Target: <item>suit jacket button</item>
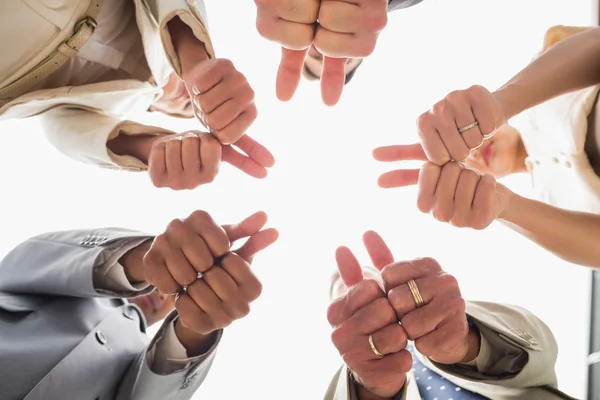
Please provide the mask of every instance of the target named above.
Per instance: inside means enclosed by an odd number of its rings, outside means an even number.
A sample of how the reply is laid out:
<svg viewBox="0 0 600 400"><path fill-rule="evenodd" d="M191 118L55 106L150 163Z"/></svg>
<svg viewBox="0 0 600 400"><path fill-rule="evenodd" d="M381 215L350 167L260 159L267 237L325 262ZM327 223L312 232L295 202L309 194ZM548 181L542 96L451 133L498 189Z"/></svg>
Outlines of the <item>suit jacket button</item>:
<svg viewBox="0 0 600 400"><path fill-rule="evenodd" d="M107 343L107 339L104 334L100 331L97 331L95 335L98 342L103 345Z"/></svg>
<svg viewBox="0 0 600 400"><path fill-rule="evenodd" d="M134 311L126 307L124 310L123 315L127 318L133 320L135 319Z"/></svg>

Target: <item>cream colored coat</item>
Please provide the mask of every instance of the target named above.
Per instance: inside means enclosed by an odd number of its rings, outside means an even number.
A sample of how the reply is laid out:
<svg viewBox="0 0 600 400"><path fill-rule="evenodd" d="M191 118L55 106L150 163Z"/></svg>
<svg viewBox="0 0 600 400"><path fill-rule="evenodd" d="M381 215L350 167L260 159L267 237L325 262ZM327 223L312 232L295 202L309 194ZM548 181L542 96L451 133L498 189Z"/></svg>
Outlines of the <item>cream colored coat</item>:
<svg viewBox="0 0 600 400"><path fill-rule="evenodd" d="M144 125L141 121L132 121L128 117L146 111L160 93L173 69L181 77L181 66L174 49L166 25L176 15L191 28L197 38L203 42L210 56L214 58L214 52L208 31L205 8L203 0L126 0L135 3L137 24L140 31L147 61L157 86L137 80L119 80L78 86L36 91L19 97L0 108L0 119L23 118L42 114L42 123L47 137L56 148L69 157L84 162L117 169L142 170L148 167L140 161L130 156L118 156L108 150L105 143L120 133L134 134L145 133L158 134L171 132L164 128ZM88 0L1 0L0 29L11 37L22 38L24 42L4 40L0 47L1 54L14 55L0 62L0 88L23 75L53 51L73 33L73 28L88 6ZM36 49L33 53L21 51L26 47Z"/></svg>
<svg viewBox="0 0 600 400"><path fill-rule="evenodd" d="M557 383L554 368L557 356L557 344L551 331L544 323L532 314L520 307L481 302L468 302L467 313L477 326L490 347L489 352L495 355L492 360L485 362L493 362L497 368L508 361L503 360L501 355L513 353L520 350L527 353L528 359L521 371L511 378L498 380L491 380L464 376L457 367L436 365L417 352L417 355L424 365L458 386L494 400L545 400L568 399L569 397L555 394L552 389L548 390L544 386L555 387ZM350 382L344 366L334 377L325 396L325 400L358 400ZM413 373L409 371L404 389L394 400L421 400Z"/></svg>

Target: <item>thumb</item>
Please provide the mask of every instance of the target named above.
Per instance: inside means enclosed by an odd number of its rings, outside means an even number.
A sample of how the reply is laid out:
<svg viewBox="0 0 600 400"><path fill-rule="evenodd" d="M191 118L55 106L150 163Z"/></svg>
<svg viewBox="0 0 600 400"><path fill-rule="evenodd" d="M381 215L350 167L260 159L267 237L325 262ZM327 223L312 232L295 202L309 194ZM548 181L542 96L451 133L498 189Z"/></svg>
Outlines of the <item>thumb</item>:
<svg viewBox="0 0 600 400"><path fill-rule="evenodd" d="M231 243L232 242L247 237L254 235L262 229L266 223L268 218L265 212L260 211L255 213L238 223L239 224L222 225L222 227L225 231Z"/></svg>
<svg viewBox="0 0 600 400"><path fill-rule="evenodd" d="M379 147L373 150L373 156L377 161L386 162L391 162L408 160L423 161L428 161L427 157L420 143L414 143L416 144L404 145L395 145Z"/></svg>
<svg viewBox="0 0 600 400"><path fill-rule="evenodd" d="M363 280L363 272L359 262L349 248L342 246L337 249L335 254L338 271L345 285L349 288Z"/></svg>
<svg viewBox="0 0 600 400"><path fill-rule="evenodd" d="M394 262L394 257L388 246L380 235L374 231L367 231L363 236L363 242L374 266L380 271L386 266Z"/></svg>
<svg viewBox="0 0 600 400"><path fill-rule="evenodd" d="M265 249L274 243L278 239L279 235L278 231L273 228L267 228L269 229L262 230L253 235L238 249L233 251L249 263L252 263L254 256L259 252Z"/></svg>
<svg viewBox="0 0 600 400"><path fill-rule="evenodd" d="M325 56L323 59L323 67L321 75L321 91L322 99L325 105L330 106L336 105L341 97L345 83L346 74L345 73L345 66L347 62L347 58L333 58Z"/></svg>
<svg viewBox="0 0 600 400"><path fill-rule="evenodd" d="M292 50L282 47L282 52L281 61L278 70L276 82L276 96L281 101L289 101L293 96L299 84L306 55L309 49L299 50Z"/></svg>

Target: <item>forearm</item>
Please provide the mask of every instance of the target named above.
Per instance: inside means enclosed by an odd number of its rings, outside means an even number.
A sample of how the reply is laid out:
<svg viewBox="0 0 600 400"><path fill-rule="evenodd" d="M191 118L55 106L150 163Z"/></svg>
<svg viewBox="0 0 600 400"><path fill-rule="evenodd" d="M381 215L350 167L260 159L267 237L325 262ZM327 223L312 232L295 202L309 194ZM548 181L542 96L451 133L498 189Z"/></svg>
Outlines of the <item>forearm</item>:
<svg viewBox="0 0 600 400"><path fill-rule="evenodd" d="M585 266L599 268L600 262L600 216L594 214L565 210L537 201L525 198L518 195L512 194L506 211L501 220L513 229L559 257L569 262Z"/></svg>
<svg viewBox="0 0 600 400"><path fill-rule="evenodd" d="M554 97L600 83L600 28L596 28L572 36L561 41L537 58L500 88L494 94L503 107L505 120Z"/></svg>
<svg viewBox="0 0 600 400"><path fill-rule="evenodd" d="M130 156L135 158L147 165L151 148L155 141L159 139L162 135L146 135L142 134L138 135L128 135L122 133L107 142L107 148L115 154L119 156Z"/></svg>
<svg viewBox="0 0 600 400"><path fill-rule="evenodd" d="M167 25L170 33L176 54L180 61L182 69L182 75L185 81L186 74L198 64L209 59L210 57L203 42L198 39L194 34L191 28L178 17L174 17Z"/></svg>

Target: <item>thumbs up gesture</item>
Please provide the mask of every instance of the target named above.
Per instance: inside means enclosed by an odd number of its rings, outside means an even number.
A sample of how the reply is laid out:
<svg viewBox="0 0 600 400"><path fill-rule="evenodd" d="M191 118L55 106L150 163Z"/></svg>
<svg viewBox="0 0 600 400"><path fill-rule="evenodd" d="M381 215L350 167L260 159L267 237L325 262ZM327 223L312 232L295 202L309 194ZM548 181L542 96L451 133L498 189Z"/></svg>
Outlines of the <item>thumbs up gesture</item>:
<svg viewBox="0 0 600 400"><path fill-rule="evenodd" d="M334 300L328 308L327 317L334 330L331 336L334 344L359 385L358 389L358 398L367 398L375 396L390 398L397 394L405 383L406 375L412 365L412 357L406 349L407 337L404 329L400 326L395 312L377 279L365 279L360 264L349 248L341 247L336 250L336 260L340 276L347 290L342 296ZM393 262L391 252L375 232L367 232L362 238L376 268L380 270L389 262Z"/></svg>
<svg viewBox="0 0 600 400"><path fill-rule="evenodd" d="M196 211L187 218L182 220L176 219L171 222L164 233L155 238L150 249L146 254L143 262L145 281L166 294L178 294L175 304L181 324L189 330L201 335L207 335L214 331L227 327L235 320L242 318L249 313L251 303L261 295L262 285L249 266L254 255L274 243L278 237L277 231L271 228L262 230L267 221L267 214L260 212L252 215L236 225L218 225L209 214L203 211ZM244 245L236 250L231 250L231 243L244 238L248 238Z"/></svg>
<svg viewBox="0 0 600 400"><path fill-rule="evenodd" d="M511 191L503 185L497 182L493 176L488 174L481 175L478 171L468 168L462 163L452 161L440 166L429 161L420 143L411 145L395 145L376 148L373 152L374 159L384 162L393 162L409 160L424 161L423 166L419 169L399 169L382 174L379 178L378 184L384 188L391 188L418 185L419 189L417 203L419 210L425 213L431 213L439 222L447 222L457 227L469 227L475 229L483 229L490 225L495 218L502 218L510 204Z"/></svg>
<svg viewBox="0 0 600 400"><path fill-rule="evenodd" d="M306 54L312 45L324 56L321 78L321 87L322 99L326 105L333 106L339 101L344 86L345 76L345 65L348 58L366 57L373 52L379 34L387 23L387 0L255 0L257 11L256 27L263 38L282 44L282 55L277 78L276 89L278 98L283 101L289 101L293 96L299 83Z"/></svg>

